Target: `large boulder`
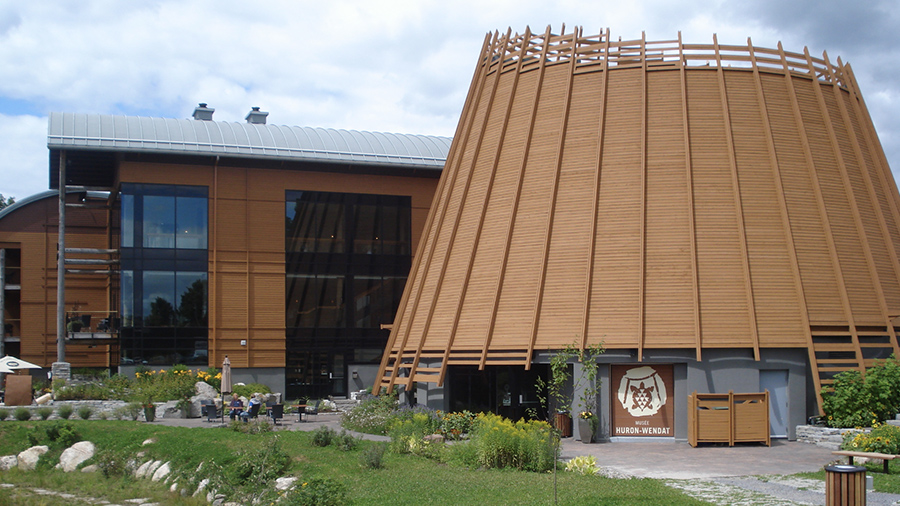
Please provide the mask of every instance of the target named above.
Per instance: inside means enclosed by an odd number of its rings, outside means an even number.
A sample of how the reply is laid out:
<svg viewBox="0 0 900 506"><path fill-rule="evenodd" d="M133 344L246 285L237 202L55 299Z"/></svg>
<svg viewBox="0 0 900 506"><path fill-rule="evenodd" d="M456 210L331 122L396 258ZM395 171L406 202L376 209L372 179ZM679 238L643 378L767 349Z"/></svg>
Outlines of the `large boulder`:
<svg viewBox="0 0 900 506"><path fill-rule="evenodd" d="M66 472L70 472L75 471L80 464L94 456L95 452L95 445L89 441L80 441L63 451L60 457L60 463L56 466Z"/></svg>
<svg viewBox="0 0 900 506"><path fill-rule="evenodd" d="M17 455L17 464L19 469L25 471L34 470L41 455L45 454L49 451L49 447L45 445L41 445L32 447L22 452Z"/></svg>
<svg viewBox="0 0 900 506"><path fill-rule="evenodd" d="M169 462L163 463L163 465L156 469L151 478L151 481L157 482L165 478L170 474L171 470Z"/></svg>
<svg viewBox="0 0 900 506"><path fill-rule="evenodd" d="M195 385L196 395L191 397L191 411L189 415L190 418L196 418L201 416L201 401L208 400L215 400L217 408L221 413L222 400L215 388L205 382L199 381Z"/></svg>

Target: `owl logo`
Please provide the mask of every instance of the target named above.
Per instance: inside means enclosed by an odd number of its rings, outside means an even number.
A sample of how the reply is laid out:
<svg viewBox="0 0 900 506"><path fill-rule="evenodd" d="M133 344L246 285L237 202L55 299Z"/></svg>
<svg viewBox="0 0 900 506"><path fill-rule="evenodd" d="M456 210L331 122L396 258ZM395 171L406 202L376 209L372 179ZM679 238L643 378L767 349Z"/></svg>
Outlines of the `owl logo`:
<svg viewBox="0 0 900 506"><path fill-rule="evenodd" d="M628 370L622 378L618 388L617 397L623 408L635 417L654 416L667 401L667 392L661 377L652 367L643 366Z"/></svg>

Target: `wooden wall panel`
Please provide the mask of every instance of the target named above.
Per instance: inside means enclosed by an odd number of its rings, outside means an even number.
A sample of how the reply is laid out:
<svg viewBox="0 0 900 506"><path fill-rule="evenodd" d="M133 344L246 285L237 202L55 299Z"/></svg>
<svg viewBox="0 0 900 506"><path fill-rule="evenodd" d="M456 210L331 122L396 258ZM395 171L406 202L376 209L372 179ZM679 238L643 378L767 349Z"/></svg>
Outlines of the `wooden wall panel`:
<svg viewBox="0 0 900 506"><path fill-rule="evenodd" d="M781 198L777 190L763 123L766 119L760 111L755 83L742 74L728 74L726 78L731 116L731 121L749 256L751 279L761 347L805 347L807 343L802 315L805 310L797 292L782 214L778 203Z"/></svg>
<svg viewBox="0 0 900 506"><path fill-rule="evenodd" d="M742 262L741 241L737 225L738 219L731 173L725 126L717 77L713 72L697 72L688 75L688 107L690 134L692 141L692 158L699 287L701 309L702 345L710 347L732 346L753 347L748 318L748 303Z"/></svg>
<svg viewBox="0 0 900 506"><path fill-rule="evenodd" d="M693 269L691 251L690 211L685 156L680 75L674 71L648 73L647 122L647 169L645 250L644 347L688 347L696 343L695 330L693 284Z"/></svg>

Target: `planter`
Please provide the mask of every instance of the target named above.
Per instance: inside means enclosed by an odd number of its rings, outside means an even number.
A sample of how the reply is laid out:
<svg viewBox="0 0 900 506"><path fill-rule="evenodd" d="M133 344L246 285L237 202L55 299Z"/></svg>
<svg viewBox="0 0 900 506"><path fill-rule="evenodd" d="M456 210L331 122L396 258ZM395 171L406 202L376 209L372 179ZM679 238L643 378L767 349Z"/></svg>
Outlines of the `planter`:
<svg viewBox="0 0 900 506"><path fill-rule="evenodd" d="M152 422L155 420L155 416L156 408L154 407L144 407L144 412L145 420L148 422Z"/></svg>
<svg viewBox="0 0 900 506"><path fill-rule="evenodd" d="M582 418L578 418L578 432L582 442L586 444L594 442L593 441L594 432L593 427L592 420Z"/></svg>
<svg viewBox="0 0 900 506"><path fill-rule="evenodd" d="M555 419L555 423L556 429L560 431L560 437L572 437L572 421L571 416L567 413L557 413Z"/></svg>

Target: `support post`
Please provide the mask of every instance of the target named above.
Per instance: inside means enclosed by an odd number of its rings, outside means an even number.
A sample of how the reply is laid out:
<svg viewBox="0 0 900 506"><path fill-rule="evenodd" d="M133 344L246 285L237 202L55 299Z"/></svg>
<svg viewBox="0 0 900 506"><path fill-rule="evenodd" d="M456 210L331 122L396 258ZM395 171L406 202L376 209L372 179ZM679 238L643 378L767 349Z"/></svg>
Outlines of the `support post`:
<svg viewBox="0 0 900 506"><path fill-rule="evenodd" d="M57 266L57 361L52 364L53 380L58 378L68 380L70 376L69 364L65 362L65 342L66 332L65 309L65 227L66 171L66 151L61 151L59 157L59 210Z"/></svg>

